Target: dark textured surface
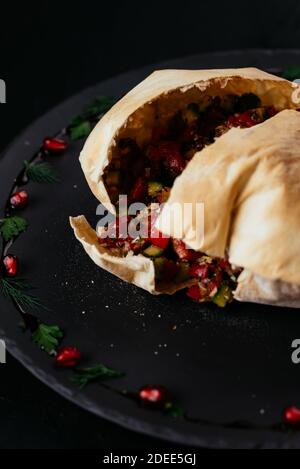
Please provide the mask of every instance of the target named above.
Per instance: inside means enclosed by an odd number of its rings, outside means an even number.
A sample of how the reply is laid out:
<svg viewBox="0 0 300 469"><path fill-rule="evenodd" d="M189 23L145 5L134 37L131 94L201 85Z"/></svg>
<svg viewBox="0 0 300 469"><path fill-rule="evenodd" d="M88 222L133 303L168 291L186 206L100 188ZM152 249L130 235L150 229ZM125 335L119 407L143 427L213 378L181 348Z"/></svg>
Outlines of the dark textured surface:
<svg viewBox="0 0 300 469"><path fill-rule="evenodd" d="M92 386L78 394L70 384L69 373L58 373L45 356L17 328L18 317L12 305L0 299L2 315L1 327L11 350L35 375L65 396L97 414L136 430L178 442L204 446L298 446L299 436L261 431L238 431L221 428L218 423L247 420L254 424L267 426L280 420L282 408L292 402L297 403L300 376L290 359L290 345L299 325L298 312L261 306L233 304L227 311L220 311L211 306L197 306L183 296L154 298L142 291L118 281L92 264L70 233L66 215L84 212L90 219L94 219L95 201L87 187L77 161L80 142L72 145L63 157L54 159L53 163L59 172L63 183L51 188L30 185L29 189L32 202L25 213L32 226L16 243L13 250L22 260L22 273L39 287L37 292L54 312L40 314L44 321L59 323L66 331L66 343L78 345L84 353L87 363L100 360L127 373L126 377L115 382L118 389L136 390L143 384L151 382L162 383L171 389L191 417L209 420L212 426L173 420L139 408L134 403L96 386ZM91 97L101 93L115 95L123 93L148 73L148 69L131 73L99 85L51 112L30 128L14 144L7 153L1 165L2 182L0 195L2 201L24 158L28 159L45 134L64 126ZM300 54L275 53L254 51L248 54L211 55L184 59L165 66L204 67L214 64L221 66L257 65L265 68L276 67L284 60L298 60ZM174 324L178 330L172 331Z"/></svg>
<svg viewBox="0 0 300 469"><path fill-rule="evenodd" d="M253 1L246 7L239 1L213 3L209 1L193 1L179 2L152 2L147 5L140 2L99 4L93 1L66 3L42 0L41 1L1 5L0 53L1 63L0 78L7 80L8 103L0 108L0 148L4 148L18 132L50 107L87 86L128 69L174 57L209 51L243 48L281 47L296 48L299 43L299 2L295 0L282 2L266 1ZM0 414L0 447L148 447L159 444L155 440L134 434L88 414L61 398L36 380L10 357L7 367L1 367ZM216 66L255 65L260 53L250 55L206 57L198 60L197 66ZM264 55L259 62L269 66L287 65L298 60L295 56L283 53L275 59ZM288 391L277 407L294 400L297 392L297 382L293 382L294 392ZM277 392L281 394L287 375L284 367L283 372L278 371ZM282 355L289 369L289 337L283 341ZM267 365L263 375L272 383ZM237 327L239 319L233 318L231 329ZM286 326L278 315L278 322L284 331ZM271 362L274 348L267 348ZM294 335L298 334L298 321L294 325ZM256 334L262 334L259 324L256 328ZM256 405L256 409L265 404L262 400ZM297 380L297 369L294 368L294 379ZM254 361L248 366L255 369ZM271 328L269 334L275 334Z"/></svg>
<svg viewBox="0 0 300 469"><path fill-rule="evenodd" d="M172 58L212 51L257 48L298 48L300 41L300 6L298 0L286 0L282 2L271 0L253 0L245 5L239 0L210 2L210 0L160 1L143 2L135 0L128 2L96 2L92 0L69 2L42 0L36 1L18 2L17 6L11 2L1 2L0 55L1 61L0 77L8 81L8 103L5 110L0 107L1 132L0 137L0 147L4 146L26 125L56 103L90 85L130 69Z"/></svg>

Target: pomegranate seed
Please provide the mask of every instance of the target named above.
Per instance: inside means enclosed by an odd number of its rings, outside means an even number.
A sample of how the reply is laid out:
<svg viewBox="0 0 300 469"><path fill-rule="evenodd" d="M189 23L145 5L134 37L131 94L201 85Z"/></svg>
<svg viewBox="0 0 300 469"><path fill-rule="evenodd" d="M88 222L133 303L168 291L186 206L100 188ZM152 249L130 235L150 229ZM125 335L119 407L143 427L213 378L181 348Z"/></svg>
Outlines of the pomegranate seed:
<svg viewBox="0 0 300 469"><path fill-rule="evenodd" d="M296 407L292 406L284 410L283 417L283 422L288 425L293 426L299 426L300 424L300 409Z"/></svg>
<svg viewBox="0 0 300 469"><path fill-rule="evenodd" d="M11 277L15 277L17 275L18 271L18 263L19 265L18 259L16 256L10 255L4 256L3 263L7 276Z"/></svg>
<svg viewBox="0 0 300 469"><path fill-rule="evenodd" d="M153 385L149 385L140 389L139 393L139 397L142 404L152 407L157 408L163 408L169 399L169 393L165 387L161 386Z"/></svg>
<svg viewBox="0 0 300 469"><path fill-rule="evenodd" d="M43 150L52 153L60 153L66 150L67 150L68 146L66 142L64 140L56 138L46 138L43 142Z"/></svg>
<svg viewBox="0 0 300 469"><path fill-rule="evenodd" d="M20 209L24 208L27 204L29 199L28 193L24 190L20 191L19 191L13 194L10 200L10 203L12 207L16 209Z"/></svg>

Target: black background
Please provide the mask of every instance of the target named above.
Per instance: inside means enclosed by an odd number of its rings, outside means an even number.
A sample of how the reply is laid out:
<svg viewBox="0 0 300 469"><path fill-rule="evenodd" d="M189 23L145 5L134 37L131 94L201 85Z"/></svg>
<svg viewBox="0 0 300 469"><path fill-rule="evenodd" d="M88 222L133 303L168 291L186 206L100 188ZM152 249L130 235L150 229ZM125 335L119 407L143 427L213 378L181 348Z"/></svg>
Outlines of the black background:
<svg viewBox="0 0 300 469"><path fill-rule="evenodd" d="M300 3L296 0L274 1L270 0L245 2L239 1L195 1L109 2L96 1L66 2L41 0L37 2L13 2L0 8L0 77L7 83L7 105L0 105L0 149L4 148L27 124L60 101L88 86L119 73L151 63L167 59L209 51L256 48L298 48L300 43ZM37 381L9 356L7 366L1 366L0 393L0 448L7 448L55 448L162 448L168 445L140 435L136 435L90 415L62 399Z"/></svg>

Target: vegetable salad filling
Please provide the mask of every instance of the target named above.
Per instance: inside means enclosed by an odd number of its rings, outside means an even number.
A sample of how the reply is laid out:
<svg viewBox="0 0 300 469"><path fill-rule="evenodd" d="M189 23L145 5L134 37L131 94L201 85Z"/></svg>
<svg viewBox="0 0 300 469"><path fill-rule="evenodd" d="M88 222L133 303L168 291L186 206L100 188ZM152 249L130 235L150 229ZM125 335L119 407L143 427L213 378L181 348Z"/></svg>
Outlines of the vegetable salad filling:
<svg viewBox="0 0 300 469"><path fill-rule="evenodd" d="M195 154L233 127L247 128L257 125L274 116L277 112L274 107L263 107L259 98L255 94L249 93L240 96L234 95L209 98L208 103L190 103L184 110L177 112L162 126L153 127L151 140L142 149L134 139L121 139L118 143L118 149L105 172L104 179L111 200L117 205L119 194L128 194L128 203L141 202L149 207L148 213L140 215L141 223L152 214L150 226L145 236L133 239L128 236L122 237L119 228L122 223L130 224L133 218L119 216L114 223L105 229L105 237L99 237L99 242L116 256L126 256L130 253L143 255L154 260L156 284L169 282L188 285L187 296L198 302L212 301L222 308L233 299L233 295L241 269L232 267L227 259L212 258L202 253L191 250L180 240L165 237L154 228L151 203L162 204L167 201L174 181L183 171Z"/></svg>

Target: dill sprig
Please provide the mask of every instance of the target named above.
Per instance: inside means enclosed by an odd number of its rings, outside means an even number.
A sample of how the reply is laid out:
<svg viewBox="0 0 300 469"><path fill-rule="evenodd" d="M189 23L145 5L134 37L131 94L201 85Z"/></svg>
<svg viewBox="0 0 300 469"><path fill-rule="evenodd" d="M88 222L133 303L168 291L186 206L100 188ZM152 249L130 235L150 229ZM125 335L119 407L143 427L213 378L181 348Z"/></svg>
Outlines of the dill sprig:
<svg viewBox="0 0 300 469"><path fill-rule="evenodd" d="M29 163L25 160L25 175L30 181L40 183L47 183L51 184L59 181L57 174L50 164L46 163Z"/></svg>
<svg viewBox="0 0 300 469"><path fill-rule="evenodd" d="M118 378L119 378L125 375L123 373L109 368L101 364L98 364L93 367L83 369L79 369L75 371L75 375L72 379L72 382L79 386L81 390L82 389L91 382L97 381L101 381Z"/></svg>
<svg viewBox="0 0 300 469"><path fill-rule="evenodd" d="M59 342L63 337L63 333L59 327L55 325L51 326L40 323L36 331L32 334L32 338L35 343L37 343L42 350L49 354L53 354L56 350L59 344Z"/></svg>
<svg viewBox="0 0 300 469"><path fill-rule="evenodd" d="M0 279L0 290L2 294L6 297L13 299L19 306L25 307L29 307L35 309L40 308L47 309L41 303L38 298L30 293L30 291L32 288L25 279L19 278L14 278L4 277Z"/></svg>

